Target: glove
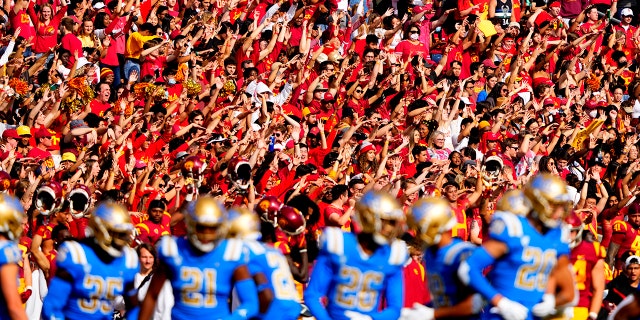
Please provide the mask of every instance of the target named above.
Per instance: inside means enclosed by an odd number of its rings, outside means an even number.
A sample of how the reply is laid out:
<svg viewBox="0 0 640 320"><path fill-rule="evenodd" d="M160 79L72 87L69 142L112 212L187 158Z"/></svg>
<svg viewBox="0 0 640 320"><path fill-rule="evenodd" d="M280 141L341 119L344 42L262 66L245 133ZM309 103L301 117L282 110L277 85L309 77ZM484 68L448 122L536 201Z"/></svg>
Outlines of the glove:
<svg viewBox="0 0 640 320"><path fill-rule="evenodd" d="M497 307L491 308L490 312L499 314L506 320L524 320L527 318L529 311L526 307L519 303L515 302L504 297L498 302Z"/></svg>
<svg viewBox="0 0 640 320"><path fill-rule="evenodd" d="M352 311L345 311L344 315L350 319L351 320L372 320L372 318L370 316L362 314L358 312Z"/></svg>
<svg viewBox="0 0 640 320"><path fill-rule="evenodd" d="M401 316L399 320L434 320L434 309L423 305L419 303L414 303L413 308L403 308L401 311Z"/></svg>
<svg viewBox="0 0 640 320"><path fill-rule="evenodd" d="M479 314L482 310L485 304L485 302L481 295L476 293L472 297L472 313L475 314Z"/></svg>
<svg viewBox="0 0 640 320"><path fill-rule="evenodd" d="M531 310L534 315L541 318L554 314L556 312L555 305L555 295L547 293L543 295L542 301L535 305Z"/></svg>

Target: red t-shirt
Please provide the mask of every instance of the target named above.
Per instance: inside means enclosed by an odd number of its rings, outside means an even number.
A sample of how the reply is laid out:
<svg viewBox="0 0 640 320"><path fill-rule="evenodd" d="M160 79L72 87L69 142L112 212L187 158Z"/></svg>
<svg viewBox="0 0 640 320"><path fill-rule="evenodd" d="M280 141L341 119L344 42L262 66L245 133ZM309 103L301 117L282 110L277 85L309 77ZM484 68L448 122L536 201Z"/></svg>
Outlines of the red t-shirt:
<svg viewBox="0 0 640 320"><path fill-rule="evenodd" d="M35 158L40 160L44 160L51 156L51 154L49 151L43 150L37 147L33 148L28 152L27 157Z"/></svg>
<svg viewBox="0 0 640 320"><path fill-rule="evenodd" d="M112 107L110 103L104 103L96 99L93 99L90 104L91 112L99 116L102 116L104 112L108 109Z"/></svg>
<svg viewBox="0 0 640 320"><path fill-rule="evenodd" d="M70 51L69 63L71 67L75 61L74 54L77 51L79 58L83 55L82 47L82 43L73 33L69 33L62 37L61 42L63 48Z"/></svg>
<svg viewBox="0 0 640 320"><path fill-rule="evenodd" d="M427 57L428 53L427 47L421 42L416 45L407 40L402 40L404 41L399 42L395 49L395 53L402 53L402 61L409 61L412 57L416 55L420 55L423 57Z"/></svg>
<svg viewBox="0 0 640 320"><path fill-rule="evenodd" d="M146 56L144 60L141 67L141 76L142 78L148 75L156 76L160 76L164 67L166 66L167 60L166 56L157 56L159 57Z"/></svg>

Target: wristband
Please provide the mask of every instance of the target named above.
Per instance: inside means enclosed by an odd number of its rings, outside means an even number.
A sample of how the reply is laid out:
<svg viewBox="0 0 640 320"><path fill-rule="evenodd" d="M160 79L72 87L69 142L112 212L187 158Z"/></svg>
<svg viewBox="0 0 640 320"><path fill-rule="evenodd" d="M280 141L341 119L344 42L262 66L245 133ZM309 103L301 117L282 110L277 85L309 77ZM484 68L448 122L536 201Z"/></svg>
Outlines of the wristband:
<svg viewBox="0 0 640 320"><path fill-rule="evenodd" d="M301 253L306 253L307 251L307 249L302 249L298 251Z"/></svg>
<svg viewBox="0 0 640 320"><path fill-rule="evenodd" d="M589 319L593 319L594 320L598 318L598 314L597 313L592 311L593 312L589 312L588 317Z"/></svg>

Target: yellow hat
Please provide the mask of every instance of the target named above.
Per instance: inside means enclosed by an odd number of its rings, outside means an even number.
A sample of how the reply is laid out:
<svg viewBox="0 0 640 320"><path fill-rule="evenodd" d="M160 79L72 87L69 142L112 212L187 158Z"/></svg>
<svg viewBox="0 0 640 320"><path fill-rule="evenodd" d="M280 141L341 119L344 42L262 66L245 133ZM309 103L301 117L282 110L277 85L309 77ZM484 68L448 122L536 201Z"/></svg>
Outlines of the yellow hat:
<svg viewBox="0 0 640 320"><path fill-rule="evenodd" d="M26 126L22 125L24 126L19 126L16 131L19 136L26 135L31 135L31 132L30 127Z"/></svg>
<svg viewBox="0 0 640 320"><path fill-rule="evenodd" d="M64 152L66 153L63 153L61 161L70 161L75 163L76 161L76 157L73 153L69 152Z"/></svg>
<svg viewBox="0 0 640 320"><path fill-rule="evenodd" d="M480 121L478 125L478 129L482 130L483 129L490 126L490 123L488 121L484 120L482 121Z"/></svg>

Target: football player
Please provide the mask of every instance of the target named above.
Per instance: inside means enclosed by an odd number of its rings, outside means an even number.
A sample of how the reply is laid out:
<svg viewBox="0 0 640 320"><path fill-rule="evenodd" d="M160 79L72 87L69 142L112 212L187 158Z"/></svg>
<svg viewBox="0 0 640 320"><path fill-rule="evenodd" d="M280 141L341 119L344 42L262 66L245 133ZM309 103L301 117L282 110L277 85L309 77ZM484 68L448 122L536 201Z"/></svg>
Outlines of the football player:
<svg viewBox="0 0 640 320"><path fill-rule="evenodd" d="M623 220L618 220L613 223L613 234L607 251L606 262L611 268L616 270L615 277L624 269L624 260L622 259L622 255L629 250L636 255L640 254L640 203L634 202L628 206L627 216L626 214L627 221Z"/></svg>
<svg viewBox="0 0 640 320"><path fill-rule="evenodd" d="M413 308L403 308L401 319L406 320L453 318L464 319L480 311L482 303L482 298L471 290L462 285L458 278L457 271L461 262L468 258L476 247L472 244L452 236L451 229L455 227L457 220L448 202L441 198L426 198L418 200L411 208L409 212L410 225L416 232L418 239L426 250L424 257L426 262L427 280L433 308L427 307L418 303L414 304Z"/></svg>
<svg viewBox="0 0 640 320"><path fill-rule="evenodd" d="M573 301L575 293L569 259L568 234L562 229L562 221L569 210L571 204L565 183L557 176L549 174L540 174L532 178L525 187L521 197L508 196L509 201L500 201L489 227L489 237L467 260L462 262L458 271L460 279L477 291L493 306L485 315L490 319L531 319L550 315L556 312L556 305L564 305ZM524 215L515 214L511 210L521 212L523 206L530 206ZM482 270L492 265L491 271L485 277Z"/></svg>
<svg viewBox="0 0 640 320"><path fill-rule="evenodd" d="M565 220L566 224L571 227L571 232L569 245L571 249L570 259L575 273L575 280L579 295L579 299L577 304L573 309L573 320L597 319L602 303L605 285L605 265L604 260L605 254L605 248L601 246L599 242L594 239L593 233L584 231L587 227L577 213L571 213Z"/></svg>
<svg viewBox="0 0 640 320"><path fill-rule="evenodd" d="M105 202L98 205L94 210L89 221L88 229L93 235L78 242L69 240L62 243L59 248L56 263L57 268L55 276L51 282L49 292L44 301L43 310L43 319L112 319L113 313L113 307L112 302L115 297L131 291L136 272L140 269L136 252L128 246L134 229L127 209L120 205L112 202Z"/></svg>
<svg viewBox="0 0 640 320"><path fill-rule="evenodd" d="M297 319L302 308L297 300L296 290L287 260L273 245L275 237L274 225L264 222L261 227L261 221L258 215L244 208L234 208L229 211L229 237L241 239L249 249L250 255L249 269L256 285L260 302L260 312L259 319L275 319L292 320ZM263 242L258 241L261 237Z"/></svg>
<svg viewBox="0 0 640 320"><path fill-rule="evenodd" d="M140 310L140 319L151 319L159 292L167 278L173 287L175 302L172 311L172 319L190 319L207 318L214 314L216 318L235 319L247 319L258 314L258 299L256 293L256 288L246 263L248 253L241 240L235 239L225 239L228 227L228 216L226 211L215 199L208 197L200 197L195 201L188 203L185 214L185 221L187 229L187 238L179 238L166 236L161 238L158 247L158 259L161 265L153 278ZM234 286L242 303L231 314L228 301Z"/></svg>
<svg viewBox="0 0 640 320"><path fill-rule="evenodd" d="M406 244L396 238L404 219L404 214L397 200L387 193L369 190L356 205L356 221L361 230L360 234L346 233L339 229L330 227L325 229L320 242L320 251L307 288L304 293L304 299L313 316L319 320L335 320L356 319L360 320L381 319L398 319L403 306L402 269L408 258ZM379 301L382 294L386 300L386 305L382 306ZM326 308L323 302L323 297L327 300Z"/></svg>
<svg viewBox="0 0 640 320"><path fill-rule="evenodd" d="M0 194L0 281L2 285L0 297L0 319L14 319L26 320L27 318L18 289L18 276L19 264L22 260L22 253L18 246L18 241L23 230L22 224L25 217L23 209L19 200L7 194Z"/></svg>

